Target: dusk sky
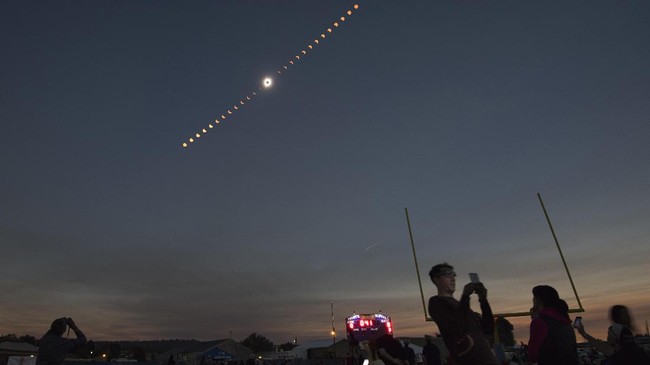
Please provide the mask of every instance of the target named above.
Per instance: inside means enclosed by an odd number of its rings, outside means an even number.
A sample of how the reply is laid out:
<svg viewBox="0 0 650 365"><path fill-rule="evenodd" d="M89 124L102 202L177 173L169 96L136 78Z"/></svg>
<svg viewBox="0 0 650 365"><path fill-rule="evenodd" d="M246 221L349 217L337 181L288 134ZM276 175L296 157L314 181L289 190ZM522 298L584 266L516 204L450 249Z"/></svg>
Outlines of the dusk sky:
<svg viewBox="0 0 650 365"><path fill-rule="evenodd" d="M639 333L650 315L650 1L499 1L365 0L351 17L344 13L356 3L347 0L75 1L1 0L0 11L0 332L41 336L55 317L71 316L90 339L233 338L240 341L254 331L277 343L329 338L332 300L338 338L344 338L344 318L352 314L381 312L393 318L396 336L420 336L437 332L435 324L425 321L404 211L409 210L425 298L436 294L427 274L432 265L446 260L457 268L459 297L470 271L480 275L495 313L529 310L534 285L554 285L572 308L578 307L536 194L543 197L586 312L582 314L587 331L602 338L607 331L607 309L614 304L629 305ZM180 144L225 112L310 44L343 14L347 20L291 68L232 116L185 149ZM517 341L527 341L529 317L513 318Z"/></svg>

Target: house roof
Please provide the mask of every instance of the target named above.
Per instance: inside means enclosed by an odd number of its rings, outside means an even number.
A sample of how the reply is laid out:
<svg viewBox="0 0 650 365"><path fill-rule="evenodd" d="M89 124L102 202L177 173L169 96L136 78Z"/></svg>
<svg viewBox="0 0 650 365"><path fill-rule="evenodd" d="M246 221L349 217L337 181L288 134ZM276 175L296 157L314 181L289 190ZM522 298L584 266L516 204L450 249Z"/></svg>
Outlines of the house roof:
<svg viewBox="0 0 650 365"><path fill-rule="evenodd" d="M295 347L287 352L292 355L299 358L307 358L307 353L309 349L318 348L325 348L329 347L333 345L333 339L325 339L323 340L316 340L301 344ZM336 343L343 341L347 340L341 340Z"/></svg>
<svg viewBox="0 0 650 365"><path fill-rule="evenodd" d="M22 342L17 342L5 341L0 343L0 351L6 352L27 353L38 353L38 347L31 344Z"/></svg>
<svg viewBox="0 0 650 365"><path fill-rule="evenodd" d="M179 348L171 349L176 353L197 353L204 352L208 351L226 340L222 338L221 340L217 340L201 342L193 343Z"/></svg>
<svg viewBox="0 0 650 365"><path fill-rule="evenodd" d="M159 362L166 361L170 355L175 355L189 353L199 353L207 351L216 346L226 340L215 340L211 341L198 341L188 344L171 348L159 354L156 358L159 358Z"/></svg>

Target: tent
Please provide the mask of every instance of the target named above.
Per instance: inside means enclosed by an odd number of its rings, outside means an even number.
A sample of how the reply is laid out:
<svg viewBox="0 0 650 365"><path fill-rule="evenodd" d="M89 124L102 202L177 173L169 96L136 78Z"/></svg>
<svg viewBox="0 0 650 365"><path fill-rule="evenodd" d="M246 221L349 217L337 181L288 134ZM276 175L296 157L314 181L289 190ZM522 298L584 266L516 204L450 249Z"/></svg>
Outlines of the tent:
<svg viewBox="0 0 650 365"><path fill-rule="evenodd" d="M215 347L203 353L198 357L204 357L212 359L227 360L231 360L235 359L235 356L229 353L224 351L217 347Z"/></svg>

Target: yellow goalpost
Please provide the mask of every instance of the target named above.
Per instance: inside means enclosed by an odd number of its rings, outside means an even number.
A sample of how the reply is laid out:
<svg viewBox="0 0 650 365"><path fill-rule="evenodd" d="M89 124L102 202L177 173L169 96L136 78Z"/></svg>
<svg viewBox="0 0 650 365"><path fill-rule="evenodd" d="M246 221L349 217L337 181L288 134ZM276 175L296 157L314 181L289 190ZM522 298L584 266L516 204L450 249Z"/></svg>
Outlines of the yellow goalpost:
<svg viewBox="0 0 650 365"><path fill-rule="evenodd" d="M544 204L540 194L537 192L537 196L552 234L554 240L569 280L575 296L579 308L570 308L568 313L580 313L584 312L581 302L574 283L568 266L566 262L562 251L555 232ZM420 274L415 247L410 221L407 207L405 209L405 213L408 227L411 246L414 259L415 266L422 302L423 309L424 313L425 321L433 321L427 314ZM515 312L494 314L494 318L503 317L516 317L531 316L529 311L524 312Z"/></svg>

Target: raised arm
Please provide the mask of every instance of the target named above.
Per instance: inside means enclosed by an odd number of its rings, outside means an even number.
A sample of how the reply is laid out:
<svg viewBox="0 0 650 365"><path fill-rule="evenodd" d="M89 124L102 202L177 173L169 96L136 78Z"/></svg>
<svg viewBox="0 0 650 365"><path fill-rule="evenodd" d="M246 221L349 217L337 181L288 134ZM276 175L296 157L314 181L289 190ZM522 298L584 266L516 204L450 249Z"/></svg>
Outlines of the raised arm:
<svg viewBox="0 0 650 365"><path fill-rule="evenodd" d="M86 337L81 330L80 330L72 319L73 318L66 318L66 321L68 325L74 332L77 338L77 340L75 341L77 345L82 345L86 344L87 340Z"/></svg>
<svg viewBox="0 0 650 365"><path fill-rule="evenodd" d="M578 323L574 325L574 326L579 334L586 340L596 348L596 350L602 353L606 356L611 356L615 351L614 347L607 342L596 338L590 335L586 332L582 323Z"/></svg>
<svg viewBox="0 0 650 365"><path fill-rule="evenodd" d="M494 333L494 322L493 313L487 298L487 290L482 283L476 283L474 285L476 293L478 294L481 311L481 324L484 334L491 337Z"/></svg>

